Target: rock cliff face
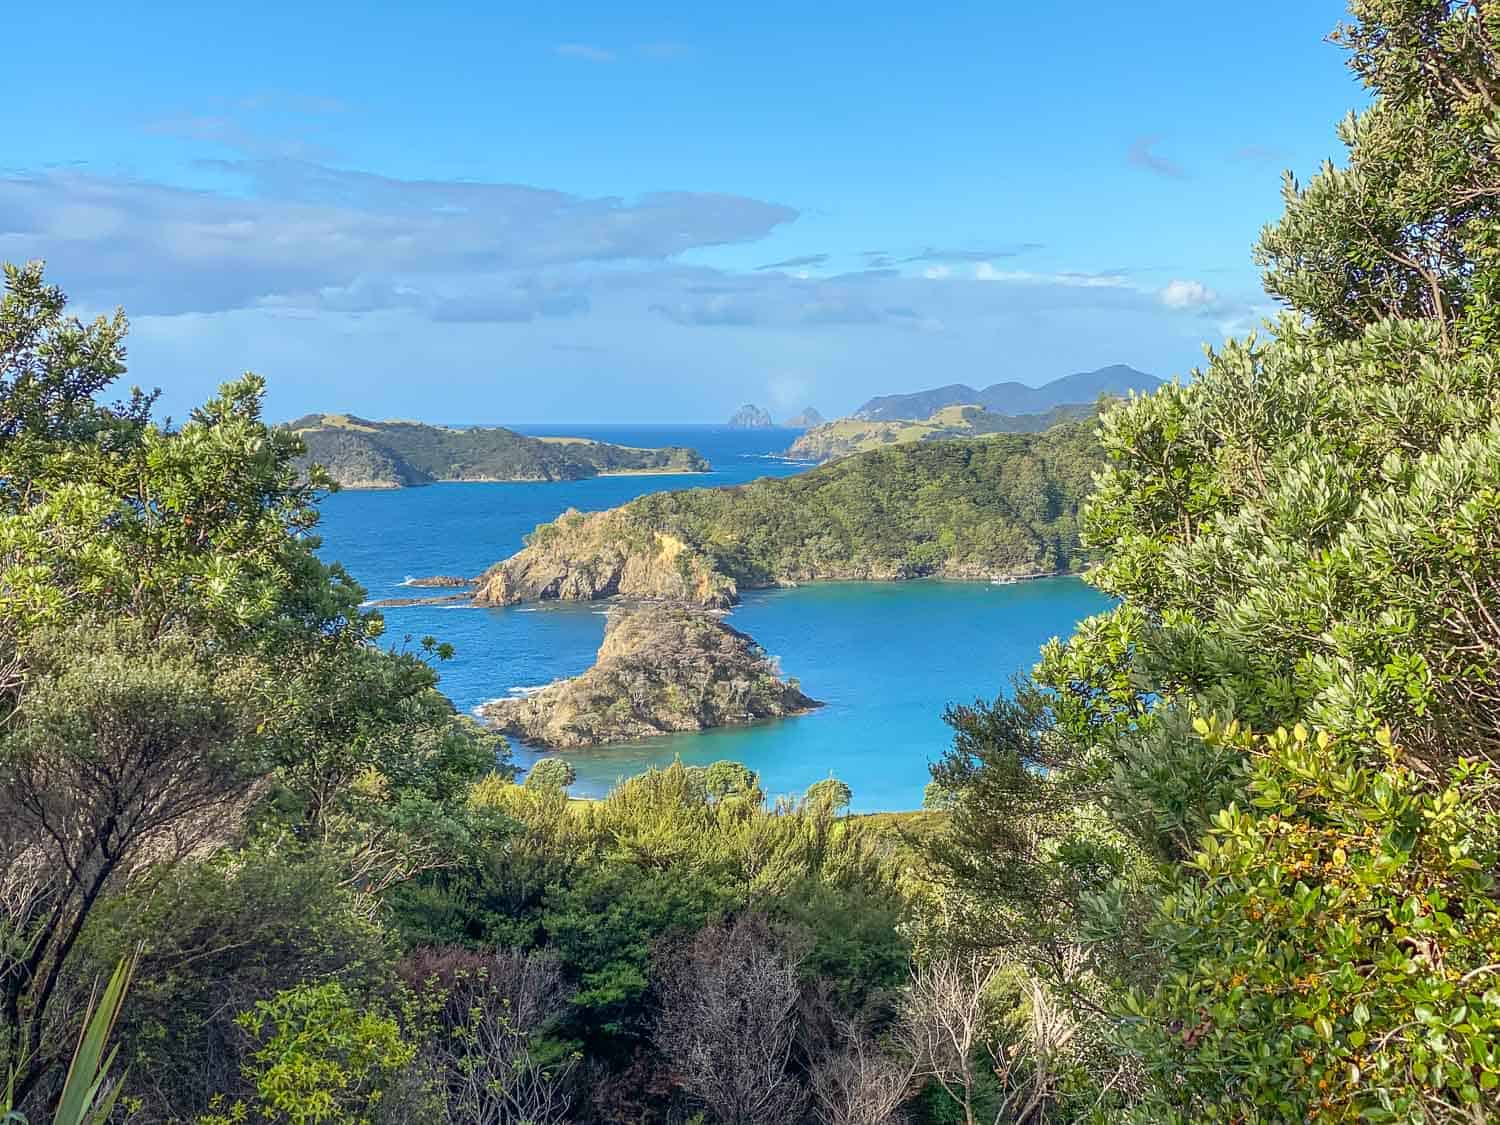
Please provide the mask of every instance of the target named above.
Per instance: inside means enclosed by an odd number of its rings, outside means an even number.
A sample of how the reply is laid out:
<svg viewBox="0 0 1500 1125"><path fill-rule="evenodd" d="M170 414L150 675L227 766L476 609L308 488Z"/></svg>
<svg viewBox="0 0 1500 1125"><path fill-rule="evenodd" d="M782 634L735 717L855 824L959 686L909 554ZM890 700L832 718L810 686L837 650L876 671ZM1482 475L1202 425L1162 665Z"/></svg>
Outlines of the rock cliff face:
<svg viewBox="0 0 1500 1125"><path fill-rule="evenodd" d="M795 681L782 680L774 663L750 637L722 623L712 614L677 605L652 605L612 611L595 665L581 676L553 684L526 697L492 702L481 709L484 717L493 727L533 745L564 749L628 741L804 713L821 705L802 692Z"/></svg>
<svg viewBox="0 0 1500 1125"><path fill-rule="evenodd" d="M586 514L571 509L554 522L536 529L524 550L490 568L478 580L474 594L475 604L501 606L541 600L591 600L615 595L679 601L720 608L733 604L739 594L734 580L718 571L710 560L670 534L650 531L629 518L622 509Z"/></svg>
<svg viewBox="0 0 1500 1125"><path fill-rule="evenodd" d="M739 408L729 419L728 425L737 428L768 428L774 425L771 415L763 409L752 404L746 404Z"/></svg>

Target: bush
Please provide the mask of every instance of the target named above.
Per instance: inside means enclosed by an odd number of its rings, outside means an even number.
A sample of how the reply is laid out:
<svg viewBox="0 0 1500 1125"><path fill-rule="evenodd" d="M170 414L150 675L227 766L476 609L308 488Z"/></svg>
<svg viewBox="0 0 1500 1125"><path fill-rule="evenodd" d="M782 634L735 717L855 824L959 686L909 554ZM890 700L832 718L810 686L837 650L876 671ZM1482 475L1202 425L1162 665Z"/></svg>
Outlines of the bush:
<svg viewBox="0 0 1500 1125"><path fill-rule="evenodd" d="M1135 1000L1132 1040L1161 1079L1140 1120L1243 1120L1244 1107L1255 1106L1269 1119L1456 1120L1495 1102L1500 1082L1500 926L1493 874L1500 862L1500 825L1483 800L1498 788L1483 767L1464 762L1440 779L1412 769L1384 734L1368 746L1312 736L1302 727L1257 739L1233 724L1199 723L1205 741L1235 746L1253 759L1248 808L1232 806L1218 814L1184 881L1163 901L1154 936L1169 969L1153 995Z"/></svg>
<svg viewBox="0 0 1500 1125"><path fill-rule="evenodd" d="M567 790L576 780L576 772L572 766L561 758L542 758L533 764L525 776L524 785L529 788Z"/></svg>

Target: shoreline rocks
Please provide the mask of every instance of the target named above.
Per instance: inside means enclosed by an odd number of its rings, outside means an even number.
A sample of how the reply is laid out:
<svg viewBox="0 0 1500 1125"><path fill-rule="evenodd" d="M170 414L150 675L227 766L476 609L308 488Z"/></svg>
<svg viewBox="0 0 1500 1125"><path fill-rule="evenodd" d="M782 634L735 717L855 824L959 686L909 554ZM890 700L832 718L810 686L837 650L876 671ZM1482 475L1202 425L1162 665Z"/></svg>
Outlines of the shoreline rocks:
<svg viewBox="0 0 1500 1125"><path fill-rule="evenodd" d="M581 676L557 682L521 698L497 700L481 707L481 715L493 728L536 746L563 749L601 745L802 714L823 705L803 693L794 679L783 679L773 659L749 636L723 623L716 615L687 605L671 603L624 606L612 611L595 664Z"/></svg>

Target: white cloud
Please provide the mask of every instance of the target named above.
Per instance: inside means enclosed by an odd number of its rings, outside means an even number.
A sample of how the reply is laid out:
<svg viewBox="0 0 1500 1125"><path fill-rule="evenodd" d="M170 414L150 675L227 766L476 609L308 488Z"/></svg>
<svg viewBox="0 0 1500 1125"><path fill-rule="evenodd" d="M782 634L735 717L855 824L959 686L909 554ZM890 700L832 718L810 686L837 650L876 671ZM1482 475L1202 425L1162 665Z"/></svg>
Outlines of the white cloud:
<svg viewBox="0 0 1500 1125"><path fill-rule="evenodd" d="M1158 296L1163 305L1171 309L1183 309L1202 308L1216 304L1219 300L1219 295L1199 281L1174 279L1161 290Z"/></svg>
<svg viewBox="0 0 1500 1125"><path fill-rule="evenodd" d="M949 266L931 266L924 270L923 275L926 279L933 280L939 280L948 278L951 273Z"/></svg>
<svg viewBox="0 0 1500 1125"><path fill-rule="evenodd" d="M554 48L555 53L561 56L597 63L606 63L614 61L616 56L613 51L589 44L577 43L564 43Z"/></svg>
<svg viewBox="0 0 1500 1125"><path fill-rule="evenodd" d="M981 262L974 269L974 280L1075 288L1099 288L1122 289L1131 287L1124 277L1112 273L1096 274L1076 272L1063 272L1048 274L1025 271L997 270L990 262Z"/></svg>

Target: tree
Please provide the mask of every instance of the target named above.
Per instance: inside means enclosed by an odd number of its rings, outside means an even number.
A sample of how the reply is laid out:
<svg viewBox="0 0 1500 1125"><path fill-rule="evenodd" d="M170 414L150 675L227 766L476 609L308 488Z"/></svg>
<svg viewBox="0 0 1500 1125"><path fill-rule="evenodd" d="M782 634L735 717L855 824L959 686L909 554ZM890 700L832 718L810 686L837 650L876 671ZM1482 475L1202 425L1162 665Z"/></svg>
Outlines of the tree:
<svg viewBox="0 0 1500 1125"><path fill-rule="evenodd" d="M828 1052L814 1061L811 1070L811 1084L817 1116L826 1125L886 1125L901 1120L900 1109L911 1096L917 1069L916 1061L909 1056L884 1050L861 1020L842 1017L835 1022L836 1042Z"/></svg>
<svg viewBox="0 0 1500 1125"><path fill-rule="evenodd" d="M726 760L711 763L705 770L705 786L708 794L712 799L721 800L727 797L743 797L758 803L763 797L757 774L738 762Z"/></svg>
<svg viewBox="0 0 1500 1125"><path fill-rule="evenodd" d="M4 297L0 299L0 441L8 445L27 439L44 441L64 436L93 433L115 421L141 422L152 398L133 391L128 408L101 411L94 397L123 374L127 324L121 310L108 318L101 316L87 327L75 318L65 316L66 298L60 289L45 283L41 261L20 266L4 263Z"/></svg>
<svg viewBox="0 0 1500 1125"><path fill-rule="evenodd" d="M358 608L364 593L341 569L319 561L314 529L322 477L299 470L300 438L262 420L263 381L252 375L226 385L179 428L150 419L150 395L105 408L97 397L123 369L123 316L85 326L64 315L65 299L36 265L7 271L0 323L0 864L0 1067L16 1067L18 1095L27 1098L60 1068L61 1040L49 1015L88 974L74 971L81 938L102 906L132 902L127 889L242 840L246 811L257 797L249 828L346 863L345 881L370 896L426 868L451 862L478 825L465 806L469 783L497 767L501 746L455 715L422 656L379 652L381 619Z"/></svg>
<svg viewBox="0 0 1500 1125"><path fill-rule="evenodd" d="M287 990L241 1014L238 1022L253 1046L245 1072L254 1092L246 1099L239 1099L202 1118L203 1125L228 1125L245 1120L252 1111L258 1120L296 1125L366 1125L387 1090L416 1057L416 1047L405 1040L395 1020L379 1012L360 1009L341 984L334 982L318 985L304 985Z"/></svg>
<svg viewBox="0 0 1500 1125"><path fill-rule="evenodd" d="M852 791L847 784L833 777L829 777L810 786L806 794L808 804L828 809L833 812L839 812L847 809L852 799Z"/></svg>
<svg viewBox="0 0 1500 1125"><path fill-rule="evenodd" d="M527 772L524 783L527 788L567 790L576 780L576 772L569 762L558 758L542 758L535 762Z"/></svg>
<svg viewBox="0 0 1500 1125"><path fill-rule="evenodd" d="M124 628L103 636L77 635L53 648L59 666L34 672L24 708L0 734L0 835L11 893L0 922L0 1057L17 1072L16 1095L23 1100L60 1055L49 1016L71 954L94 910L122 881L145 864L172 862L216 843L235 828L236 815L254 777L255 739L249 711L241 706L243 668L184 638L148 646Z"/></svg>
<svg viewBox="0 0 1500 1125"><path fill-rule="evenodd" d="M572 997L555 954L509 950L485 956L456 950L418 952L402 965L402 975L432 1013L427 1050L435 1065L451 1121L458 1125L565 1125L572 1101L568 1084L578 1058L541 1038L563 1018Z"/></svg>
<svg viewBox="0 0 1500 1125"><path fill-rule="evenodd" d="M1144 1088L1100 1087L1148 1120L1198 1120L1254 1100L1284 1077L1276 1119L1336 1111L1396 1119L1457 1120L1486 1099L1493 1039L1479 967L1500 961L1488 864L1500 837L1497 797L1479 763L1500 764L1500 536L1500 326L1495 298L1500 272L1500 4L1438 0L1356 0L1353 23L1338 33L1374 103L1343 126L1349 165L1287 187L1285 216L1260 241L1268 290L1292 306L1266 337L1228 343L1193 378L1108 410L1099 423L1107 464L1083 516L1085 539L1101 560L1089 578L1119 604L1049 648L1016 698L970 714L937 778L952 794L954 836L934 853L959 890L959 912L1044 979L1070 988L1076 1015L1097 1009L1151 1066ZM1381 888L1405 887L1424 918L1422 944L1441 995L1418 1000L1372 970L1359 1003L1371 1030L1318 1006L1342 1004L1332 952L1357 965L1366 926L1390 943L1406 923ZM1442 1011L1475 1015L1478 1044L1407 1033ZM1360 807L1399 842L1393 854L1345 820ZM1275 1081L1261 1067L1298 1042L1314 1062L1293 1056ZM1468 1053L1466 1077L1428 1053ZM1356 1093L1325 1064L1353 1061ZM1372 886L1350 889L1346 864L1365 870ZM1058 950L1086 954L1068 980ZM1282 740L1300 725L1321 738ZM1470 857L1484 874L1453 870Z"/></svg>
<svg viewBox="0 0 1500 1125"><path fill-rule="evenodd" d="M655 960L661 1008L653 1040L670 1063L678 1085L725 1125L776 1125L797 1119L807 1101L807 1091L789 1067L797 1029L797 1003L801 991L796 958L775 935L764 918L746 914L727 924L708 926L685 944L664 946Z"/></svg>

